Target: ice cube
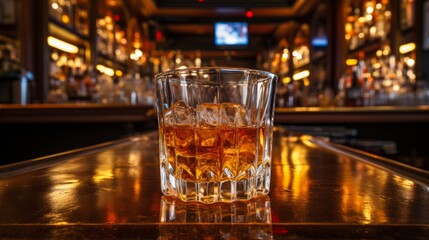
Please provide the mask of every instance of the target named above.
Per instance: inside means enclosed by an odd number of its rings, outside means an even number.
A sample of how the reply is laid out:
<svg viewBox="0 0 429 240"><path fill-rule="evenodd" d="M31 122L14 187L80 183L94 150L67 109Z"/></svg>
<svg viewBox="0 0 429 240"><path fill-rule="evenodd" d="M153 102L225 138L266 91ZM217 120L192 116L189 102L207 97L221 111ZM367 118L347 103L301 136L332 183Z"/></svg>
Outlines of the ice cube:
<svg viewBox="0 0 429 240"><path fill-rule="evenodd" d="M214 127L219 126L221 122L220 119L220 108L221 108L220 104L210 103L203 103L197 107L197 123L198 127Z"/></svg>
<svg viewBox="0 0 429 240"><path fill-rule="evenodd" d="M232 127L241 127L248 126L249 124L249 120L248 115L246 109L243 105L234 103L222 103L221 105L221 109L222 125L224 125Z"/></svg>
<svg viewBox="0 0 429 240"><path fill-rule="evenodd" d="M195 125L196 123L196 113L195 109L189 106L184 102L180 100L174 104L173 109L173 113L174 119L176 124L181 125Z"/></svg>
<svg viewBox="0 0 429 240"><path fill-rule="evenodd" d="M167 126L173 126L174 124L173 113L172 109L168 109L164 114L164 124Z"/></svg>

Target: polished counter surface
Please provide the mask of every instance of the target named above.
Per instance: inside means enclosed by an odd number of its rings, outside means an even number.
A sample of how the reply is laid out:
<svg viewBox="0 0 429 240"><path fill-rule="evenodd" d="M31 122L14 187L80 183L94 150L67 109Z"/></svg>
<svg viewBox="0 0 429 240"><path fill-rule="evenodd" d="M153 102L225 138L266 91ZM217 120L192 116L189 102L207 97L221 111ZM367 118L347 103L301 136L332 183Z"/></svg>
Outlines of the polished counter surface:
<svg viewBox="0 0 429 240"><path fill-rule="evenodd" d="M355 154L351 151L339 150L328 142L305 135L301 136L295 135L282 128L277 128L274 135L271 191L268 197L262 197L246 202L207 205L194 203L185 204L176 199L161 197L157 145L157 131L70 153L0 167L0 239L209 239L429 239L429 197L428 172L380 163L376 157L363 153Z"/></svg>
<svg viewBox="0 0 429 240"><path fill-rule="evenodd" d="M28 104L24 105L16 104L0 104L0 123L86 123L109 122L113 123L118 122L142 122L155 117L156 113L152 105L145 105L141 104L137 105L123 104L106 104L84 103L71 103L67 104Z"/></svg>
<svg viewBox="0 0 429 240"><path fill-rule="evenodd" d="M154 118L156 114L153 106L149 105L109 104L79 103L70 103L68 104L29 104L25 105L15 104L0 104L0 123L61 123L100 122L101 119L107 122L131 122L144 121L150 118ZM429 105L424 105L420 106L382 106L360 107L309 107L275 108L275 122L279 124L312 124L335 123L376 123L429 122Z"/></svg>
<svg viewBox="0 0 429 240"><path fill-rule="evenodd" d="M429 105L422 105L420 106L381 106L359 107L306 107L284 108L276 108L275 113L275 122L283 124L330 124L359 123L429 123Z"/></svg>

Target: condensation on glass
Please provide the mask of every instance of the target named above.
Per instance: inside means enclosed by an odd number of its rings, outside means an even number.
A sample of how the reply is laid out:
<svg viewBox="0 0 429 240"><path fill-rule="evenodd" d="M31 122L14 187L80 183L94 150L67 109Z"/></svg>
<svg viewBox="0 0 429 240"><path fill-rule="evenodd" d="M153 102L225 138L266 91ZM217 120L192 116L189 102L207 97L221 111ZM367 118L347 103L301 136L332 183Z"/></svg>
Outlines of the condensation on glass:
<svg viewBox="0 0 429 240"><path fill-rule="evenodd" d="M248 69L220 68L193 68L166 72L156 75L157 93L157 103L159 127L159 149L162 192L168 196L175 196L186 202L201 202L206 203L239 201L248 200L260 195L267 195L270 187L272 136L273 116L276 76L267 72Z"/></svg>

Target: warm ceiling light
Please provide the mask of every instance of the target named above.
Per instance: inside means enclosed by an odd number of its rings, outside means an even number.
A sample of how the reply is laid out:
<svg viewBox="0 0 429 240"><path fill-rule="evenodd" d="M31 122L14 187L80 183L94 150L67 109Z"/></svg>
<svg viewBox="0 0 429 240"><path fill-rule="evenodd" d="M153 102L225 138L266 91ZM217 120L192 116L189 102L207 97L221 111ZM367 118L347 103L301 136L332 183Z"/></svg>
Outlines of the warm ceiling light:
<svg viewBox="0 0 429 240"><path fill-rule="evenodd" d="M347 67L348 66L352 66L357 65L358 61L357 59L347 59L346 62Z"/></svg>
<svg viewBox="0 0 429 240"><path fill-rule="evenodd" d="M399 52L402 54L404 54L412 51L416 48L416 44L412 42L410 43L408 43L400 46L399 48Z"/></svg>
<svg viewBox="0 0 429 240"><path fill-rule="evenodd" d="M299 80L307 77L311 74L310 73L308 70L305 70L300 72L299 72L293 75L293 80Z"/></svg>
<svg viewBox="0 0 429 240"><path fill-rule="evenodd" d="M110 68L100 64L99 63L96 67L96 69L100 71L100 72L109 76L114 76L115 72L114 70Z"/></svg>
<svg viewBox="0 0 429 240"><path fill-rule="evenodd" d="M143 56L143 52L139 49L135 49L135 55L139 58Z"/></svg>
<svg viewBox="0 0 429 240"><path fill-rule="evenodd" d="M287 84L289 83L291 79L289 78L291 77L285 77L283 78L282 79L282 83L286 85Z"/></svg>
<svg viewBox="0 0 429 240"><path fill-rule="evenodd" d="M106 3L106 5L113 7L115 7L119 5L119 2L116 0L107 0Z"/></svg>
<svg viewBox="0 0 429 240"><path fill-rule="evenodd" d="M48 36L47 41L49 46L56 48L62 51L74 54L78 53L79 50L78 47L63 41L58 39L51 36Z"/></svg>

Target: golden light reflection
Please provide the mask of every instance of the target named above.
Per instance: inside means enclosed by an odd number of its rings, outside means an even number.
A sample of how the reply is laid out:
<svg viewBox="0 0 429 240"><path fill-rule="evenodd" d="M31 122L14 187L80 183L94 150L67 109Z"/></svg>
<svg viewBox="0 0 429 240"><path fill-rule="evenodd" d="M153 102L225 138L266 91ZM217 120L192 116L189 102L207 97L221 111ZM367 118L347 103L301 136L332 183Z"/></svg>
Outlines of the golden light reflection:
<svg viewBox="0 0 429 240"><path fill-rule="evenodd" d="M133 186L133 198L136 202L140 199L141 195L141 180L140 182L141 176L141 172L143 167L141 165L141 151L134 151L130 153L128 160L128 164L133 167L129 169L129 175L133 176L134 177Z"/></svg>
<svg viewBox="0 0 429 240"><path fill-rule="evenodd" d="M290 163L291 161L292 165L304 165L302 164L308 165L307 154L307 148L301 145L298 145L294 147L292 151L291 156Z"/></svg>
<svg viewBox="0 0 429 240"><path fill-rule="evenodd" d="M407 189L410 189L414 188L415 184L414 182L405 178L395 175L393 179L394 181L403 187Z"/></svg>
<svg viewBox="0 0 429 240"><path fill-rule="evenodd" d="M353 176L354 171L355 172L360 170L353 168L354 164L349 161L344 156L343 168L344 170L342 175L344 179L343 182L344 184L342 188L341 202L341 206L342 212L351 212L362 213L363 217L362 216L361 221L364 217L364 221L367 221L369 213L367 209L365 214L364 212L363 206L364 200L364 194L357 194L362 187L361 185L362 183L363 174L358 174L357 176ZM343 221L348 222L352 220L349 215L343 215Z"/></svg>
<svg viewBox="0 0 429 240"><path fill-rule="evenodd" d="M114 151L106 151L97 156L97 163L95 171L93 178L94 183L98 185L100 190L97 194L98 195L97 202L97 206L102 209L106 212L106 222L111 223L116 223L118 218L115 203L115 198L121 195L122 190L120 186L116 192L112 192L113 187L112 184L116 184L111 181L116 177L114 170L117 163L115 157ZM118 185L121 186L121 184Z"/></svg>
<svg viewBox="0 0 429 240"><path fill-rule="evenodd" d="M295 136L290 136L286 137L282 137L282 141L294 142L298 142L300 139L299 137Z"/></svg>
<svg viewBox="0 0 429 240"><path fill-rule="evenodd" d="M52 183L52 186L50 190L47 194L47 197L51 211L46 217L50 219L50 222L57 223L67 223L67 215L63 214L64 212L68 212L75 208L76 208L75 203L78 197L76 191L79 181L71 174L61 173L62 170L60 166L53 173L49 175L49 177Z"/></svg>
<svg viewBox="0 0 429 240"><path fill-rule="evenodd" d="M134 200L138 201L140 198L141 187L140 180L139 178L135 178L134 181L133 187L134 193Z"/></svg>
<svg viewBox="0 0 429 240"><path fill-rule="evenodd" d="M94 182L98 183L108 179L113 179L114 177L113 169L114 155L107 151L108 152L104 152L97 156L97 161L99 162L103 162L103 164L97 164L97 166L98 166L92 179Z"/></svg>
<svg viewBox="0 0 429 240"><path fill-rule="evenodd" d="M384 197L385 187L389 181L389 173L385 171L381 171L374 167L361 163L357 163L349 160L347 157L343 156L340 160L343 166L342 182L343 182L341 198L341 211L345 213L357 213L357 215L343 214L343 222L357 221L362 224L368 224L376 222L387 222L390 220L386 215L385 207L386 202ZM376 198L372 197L374 196L379 196Z"/></svg>
<svg viewBox="0 0 429 240"><path fill-rule="evenodd" d="M282 138L281 145L281 151L280 155L281 159L281 168L275 168L277 172L276 175L283 177L279 178L276 178L277 184L281 186L282 189L287 190L292 192L294 198L302 199L301 204L297 207L305 209L308 202L309 185L308 178L308 173L310 166L307 159L308 157L308 152L306 147L301 144L301 142L297 141L299 139L289 138Z"/></svg>
<svg viewBox="0 0 429 240"><path fill-rule="evenodd" d="M409 200L414 198L414 193L415 195L414 189L416 185L414 182L405 178L395 175L392 180L402 187L401 190L401 194L405 199Z"/></svg>
<svg viewBox="0 0 429 240"><path fill-rule="evenodd" d="M139 151L134 151L130 153L128 159L128 165L132 167L129 170L129 175L136 176L137 178L140 174L140 166L141 152Z"/></svg>
<svg viewBox="0 0 429 240"><path fill-rule="evenodd" d="M144 166L142 166L142 152L140 147L127 151L127 155L122 152L110 151L103 152L97 155L97 162L95 170L94 168L93 182L97 185L99 190L97 193L97 206L105 212L105 221L109 223L124 223L128 221L127 211L139 211L139 209L130 209L131 206L139 205L143 198L142 193L141 179L144 172Z"/></svg>
<svg viewBox="0 0 429 240"><path fill-rule="evenodd" d="M289 157L288 154L289 154L288 145L291 144L287 141L282 141L281 144L282 145L281 150L282 148L281 155L281 163L282 165L286 165L290 164L288 162ZM284 174L280 174L279 176L285 176Z"/></svg>
<svg viewBox="0 0 429 240"><path fill-rule="evenodd" d="M309 135L302 135L301 138L302 143L307 146L311 148L314 148L319 147L313 143L312 140L313 137Z"/></svg>
<svg viewBox="0 0 429 240"><path fill-rule="evenodd" d="M365 195L363 199L362 205L363 211L362 210L363 216L363 220L362 218L361 223L366 224L372 223L373 219L374 211L373 206L374 206L371 201L373 200L367 195Z"/></svg>

